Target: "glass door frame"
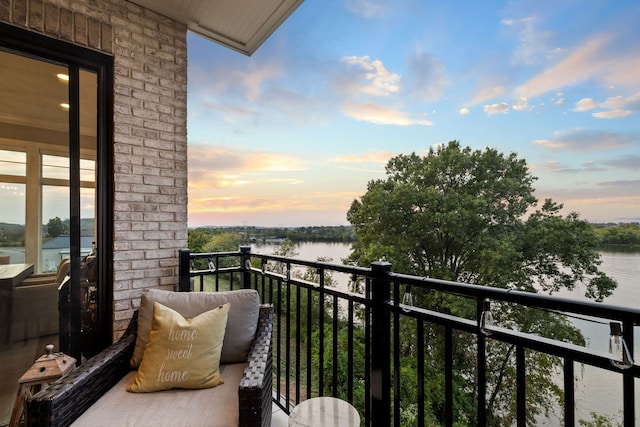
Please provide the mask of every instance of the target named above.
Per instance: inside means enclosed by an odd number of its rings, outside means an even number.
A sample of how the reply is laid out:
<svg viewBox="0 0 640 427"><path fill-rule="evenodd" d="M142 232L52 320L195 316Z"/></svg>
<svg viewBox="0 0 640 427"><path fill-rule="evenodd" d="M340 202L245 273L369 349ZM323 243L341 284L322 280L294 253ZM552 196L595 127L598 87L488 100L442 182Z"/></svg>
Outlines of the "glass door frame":
<svg viewBox="0 0 640 427"><path fill-rule="evenodd" d="M99 52L3 23L0 23L0 47L24 55L64 65L69 68L69 147L70 169L70 224L72 231L70 241L70 261L71 303L69 309L71 332L69 354L81 362L81 289L80 278L81 256L80 221L80 106L79 74L81 69L90 71L96 74L97 81L96 178L96 222L95 226L98 254L97 326L98 348L105 348L112 343L113 281L113 225L113 106L114 102L113 79L113 57Z"/></svg>

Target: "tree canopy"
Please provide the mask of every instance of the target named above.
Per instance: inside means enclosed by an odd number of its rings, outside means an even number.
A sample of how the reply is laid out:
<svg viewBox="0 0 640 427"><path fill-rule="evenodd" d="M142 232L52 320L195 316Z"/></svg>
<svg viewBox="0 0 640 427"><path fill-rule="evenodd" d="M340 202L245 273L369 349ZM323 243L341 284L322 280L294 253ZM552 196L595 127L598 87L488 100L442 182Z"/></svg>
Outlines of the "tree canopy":
<svg viewBox="0 0 640 427"><path fill-rule="evenodd" d="M574 212L563 217L560 212L563 206L547 199L540 207L534 193L533 183L537 178L531 175L524 159L519 159L515 153L504 155L489 147L483 151L464 148L455 140L436 149L431 148L426 156L400 155L390 160L386 168L387 178L368 182L367 193L358 200L354 200L347 214L348 221L354 226L358 239L354 244L350 260L364 266L383 258L392 263L395 271L469 283L530 291L542 290L550 292L584 283L588 296L599 300L611 294L617 284L597 269L601 262L596 250L599 240L593 229Z"/></svg>
<svg viewBox="0 0 640 427"><path fill-rule="evenodd" d="M56 217L52 218L48 221L47 228L47 232L50 237L54 238L59 236L65 233L66 229L65 225L60 218L56 216Z"/></svg>

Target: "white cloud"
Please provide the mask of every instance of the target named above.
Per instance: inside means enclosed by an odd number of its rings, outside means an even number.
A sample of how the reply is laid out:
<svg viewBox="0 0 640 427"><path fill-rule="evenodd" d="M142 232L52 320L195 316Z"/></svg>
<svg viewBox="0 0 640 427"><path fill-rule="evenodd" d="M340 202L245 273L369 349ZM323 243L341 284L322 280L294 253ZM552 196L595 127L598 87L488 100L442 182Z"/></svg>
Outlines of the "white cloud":
<svg viewBox="0 0 640 427"><path fill-rule="evenodd" d="M605 161L603 162L606 164L613 167L627 169L631 171L640 171L640 154L636 155L631 155L627 154L618 158Z"/></svg>
<svg viewBox="0 0 640 427"><path fill-rule="evenodd" d="M631 96L626 99L627 101L624 105L625 107L634 111L640 111L640 92Z"/></svg>
<svg viewBox="0 0 640 427"><path fill-rule="evenodd" d="M627 110L615 109L616 110L605 111L593 113L591 115L596 118L604 119L608 119L623 118L628 116L633 113L632 112Z"/></svg>
<svg viewBox="0 0 640 427"><path fill-rule="evenodd" d="M597 105L592 98L583 98L576 102L576 107L575 105L574 111L587 111L596 108Z"/></svg>
<svg viewBox="0 0 640 427"><path fill-rule="evenodd" d="M563 164L557 161L550 161L540 167L548 172L553 174L558 173L572 173L593 172L597 172L606 170L606 168L599 165L593 161L588 161L577 167Z"/></svg>
<svg viewBox="0 0 640 427"><path fill-rule="evenodd" d="M574 110L578 112L587 111L600 107L605 110L596 112L591 114L594 118L607 119L623 118L630 115L635 111L640 110L640 93L628 97L618 96L608 98L603 102L597 102L590 98L584 98L578 101Z"/></svg>
<svg viewBox="0 0 640 427"><path fill-rule="evenodd" d="M391 158L396 156L397 154L386 151L370 150L366 153L352 154L338 155L330 160L335 163L352 164L362 164L371 163L386 164Z"/></svg>
<svg viewBox="0 0 640 427"><path fill-rule="evenodd" d="M366 18L372 18L383 17L387 9L387 3L383 0L346 0L345 5L348 10L353 13L359 16Z"/></svg>
<svg viewBox="0 0 640 427"><path fill-rule="evenodd" d="M415 125L430 126L434 123L427 118L427 113L421 112L422 108L418 107L418 112L410 112L405 106L415 97L422 101L429 100L434 100L438 98L445 80L442 62L430 55L420 54L409 59L408 74L406 81L406 88L400 85L401 79L399 74L389 71L382 61L373 59L368 56L347 56L340 59L346 66L345 71L334 79L334 86L342 97L342 110L343 114L356 120L382 125L407 126Z"/></svg>
<svg viewBox="0 0 640 427"><path fill-rule="evenodd" d="M461 115L465 115L469 114L469 109L464 107L460 109L458 113Z"/></svg>
<svg viewBox="0 0 640 427"><path fill-rule="evenodd" d="M288 153L269 152L265 151L240 149L233 147L221 145L202 146L194 145L189 147L188 153L189 169L189 187L220 187L236 185L243 185L249 183L249 175L254 176L261 173L289 172L305 170L307 166L305 161Z"/></svg>
<svg viewBox="0 0 640 427"><path fill-rule="evenodd" d="M552 31L540 31L536 28L537 20L535 16L518 19L504 19L501 21L503 25L513 28L518 34L519 45L515 51L513 57L515 63L520 64L532 64L540 62L542 59L546 59L552 55L558 53L559 49L550 47L550 43L554 35Z"/></svg>
<svg viewBox="0 0 640 427"><path fill-rule="evenodd" d="M483 111L489 115L499 114L500 113L506 114L508 112L509 108L509 104L505 103L495 103L497 104L486 105L483 107Z"/></svg>
<svg viewBox="0 0 640 427"><path fill-rule="evenodd" d="M245 90L245 95L247 100L252 102L258 99L262 92L262 88L265 83L266 82L282 75L282 70L279 64L271 62L272 63L263 63L251 70L246 72L239 72L238 75Z"/></svg>
<svg viewBox="0 0 640 427"><path fill-rule="evenodd" d="M576 152L582 152L608 150L627 147L635 145L639 145L639 141L627 135L609 131L596 131L580 129L566 131L555 131L552 139L540 139L532 141L534 144L554 150L558 150Z"/></svg>
<svg viewBox="0 0 640 427"><path fill-rule="evenodd" d="M586 41L586 42L574 50L571 54L561 61L531 79L515 89L517 95L531 98L542 94L568 86L580 83L603 74L607 67L611 64L613 60L605 55L606 48L612 38L608 36L598 36Z"/></svg>
<svg viewBox="0 0 640 427"><path fill-rule="evenodd" d="M565 101L564 94L560 92L556 94L557 95L553 98L552 99L552 104L557 106L561 107L565 105Z"/></svg>
<svg viewBox="0 0 640 427"><path fill-rule="evenodd" d="M529 107L527 98L523 97L520 97L516 103L512 106L513 110L519 111L526 110L532 110L534 106L530 106Z"/></svg>
<svg viewBox="0 0 640 427"><path fill-rule="evenodd" d="M473 98L470 103L470 105L474 105L486 102L492 99L494 99L504 94L506 90L505 86L499 85L497 86L490 86L482 88Z"/></svg>
<svg viewBox="0 0 640 427"><path fill-rule="evenodd" d="M638 78L638 71L640 68L640 53L638 50L638 45L636 42L635 46L636 50L625 55L622 55L614 59L608 66L603 78L605 82L614 87L623 86L637 89L640 85Z"/></svg>
<svg viewBox="0 0 640 427"><path fill-rule="evenodd" d="M386 107L372 103L357 104L359 103L347 103L343 108L343 112L346 116L351 117L359 121L363 121L381 125L389 125L404 126L417 125L430 126L434 124L430 120L426 119L426 114L412 114Z"/></svg>
<svg viewBox="0 0 640 427"><path fill-rule="evenodd" d="M617 96L615 97L610 97L604 102L600 104L601 107L611 109L617 109L621 108L627 104L627 99L621 96Z"/></svg>
<svg viewBox="0 0 640 427"><path fill-rule="evenodd" d="M529 80L515 89L517 96L533 97L568 86L576 85L588 81L594 81L612 89L621 86L638 90L640 83L637 77L637 71L640 67L640 52L635 44L631 51L619 53L614 50L618 47L618 43L613 43L614 37L607 34L601 34L585 41L574 49L568 56ZM619 97L615 97L598 106L611 110L621 109L625 101ZM588 103L591 98L582 98L583 105L577 104L575 111L586 111L595 107ZM627 108L635 112L634 108ZM626 45L622 44L622 49ZM625 102L630 102L628 98Z"/></svg>
<svg viewBox="0 0 640 427"><path fill-rule="evenodd" d="M348 92L354 93L353 91L363 94L375 96L387 96L399 90L400 76L387 70L382 61L378 60L373 60L368 56L349 56L341 58L343 62L349 65L352 71L339 82L339 86Z"/></svg>

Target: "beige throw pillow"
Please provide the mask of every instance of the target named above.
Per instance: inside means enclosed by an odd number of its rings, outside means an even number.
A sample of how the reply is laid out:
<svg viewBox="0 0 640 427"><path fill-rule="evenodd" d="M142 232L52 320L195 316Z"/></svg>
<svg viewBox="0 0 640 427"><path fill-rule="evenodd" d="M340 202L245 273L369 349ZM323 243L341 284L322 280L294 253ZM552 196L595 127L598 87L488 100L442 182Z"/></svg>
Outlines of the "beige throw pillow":
<svg viewBox="0 0 640 427"><path fill-rule="evenodd" d="M141 363L133 382L126 389L131 392L151 392L175 388L190 389L212 388L223 383L219 370L222 346L230 303L203 313L191 319L186 319L177 312L154 301L152 324L148 343L145 348Z"/></svg>
<svg viewBox="0 0 640 427"><path fill-rule="evenodd" d="M202 313L227 303L231 303L221 357L221 364L246 362L254 338L258 322L259 312L259 297L257 291L248 289L220 292L178 292L156 289L145 289L142 293L138 316L138 323L136 343L130 364L133 369L138 368L149 337L153 314L153 303L157 302L176 311L186 318L192 318Z"/></svg>

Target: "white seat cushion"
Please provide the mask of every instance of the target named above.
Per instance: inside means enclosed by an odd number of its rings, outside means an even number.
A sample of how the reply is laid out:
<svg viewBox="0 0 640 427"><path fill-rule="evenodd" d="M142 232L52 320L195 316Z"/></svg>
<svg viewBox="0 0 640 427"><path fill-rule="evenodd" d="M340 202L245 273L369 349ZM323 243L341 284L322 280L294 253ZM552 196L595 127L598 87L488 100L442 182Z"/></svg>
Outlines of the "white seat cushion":
<svg viewBox="0 0 640 427"><path fill-rule="evenodd" d="M214 388L194 390L177 389L148 393L131 393L126 391L127 386L133 381L136 371L131 371L72 424L73 427L153 426L158 427L224 427L237 426L239 422L238 389L246 363L221 365L220 370L224 383Z"/></svg>

